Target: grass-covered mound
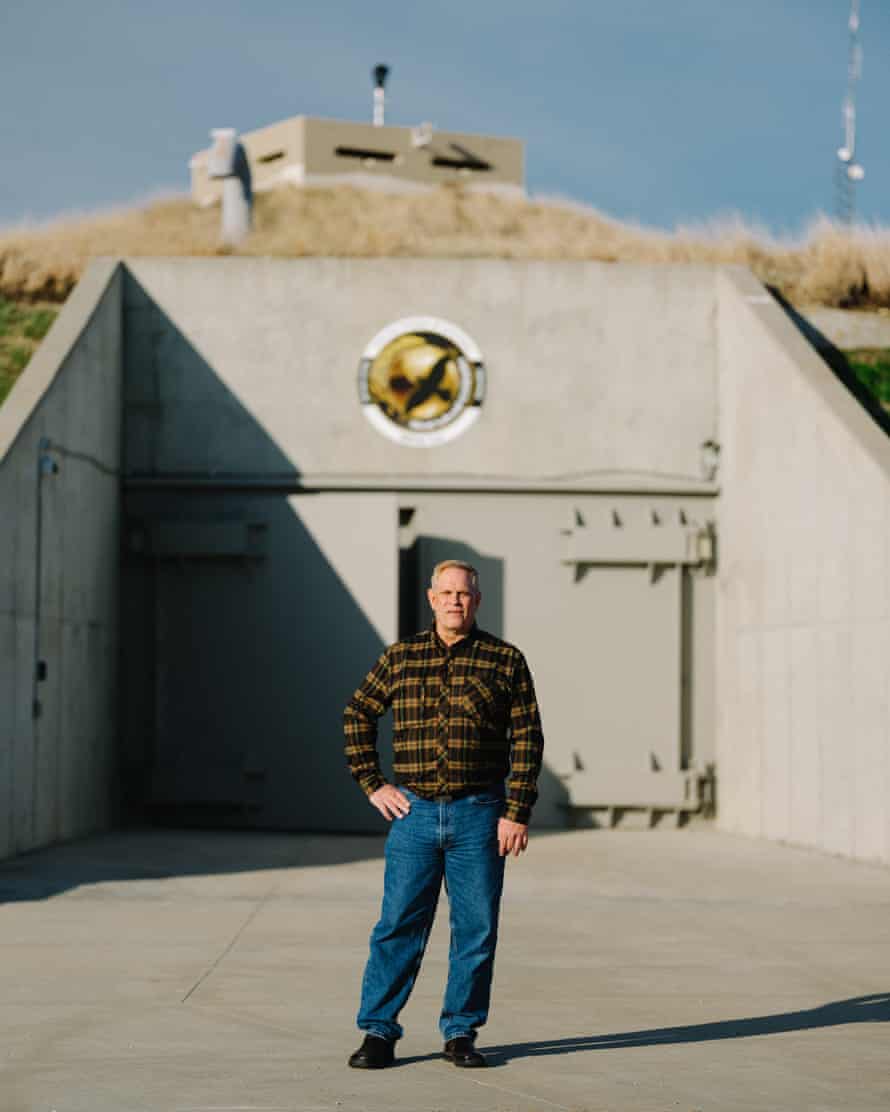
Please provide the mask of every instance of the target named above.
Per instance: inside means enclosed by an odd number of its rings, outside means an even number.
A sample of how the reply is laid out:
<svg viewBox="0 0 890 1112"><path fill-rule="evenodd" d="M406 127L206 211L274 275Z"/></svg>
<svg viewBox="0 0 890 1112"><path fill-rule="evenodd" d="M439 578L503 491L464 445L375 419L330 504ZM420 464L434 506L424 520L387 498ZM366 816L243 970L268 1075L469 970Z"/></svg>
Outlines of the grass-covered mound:
<svg viewBox="0 0 890 1112"><path fill-rule="evenodd" d="M849 230L821 218L799 240L779 240L737 221L663 232L613 220L590 208L566 202L516 199L451 188L397 194L346 187L306 189L287 187L257 196L254 233L236 254L282 257L357 256L484 257L522 259L580 259L608 261L736 263L747 266L765 283L778 289L792 303L844 307L890 307L890 229L866 227ZM175 198L128 209L58 221L38 228L0 231L0 296L64 301L90 257L101 255L212 255L220 253L218 208L198 209L188 198Z"/></svg>
<svg viewBox="0 0 890 1112"><path fill-rule="evenodd" d="M175 198L99 214L63 219L42 226L0 231L0 364L0 401L4 397L52 320L52 306L65 300L92 256L211 256L221 254L281 257L480 257L514 259L724 263L745 265L793 304L865 309L890 308L890 229L875 227L844 228L820 218L800 239L781 241L738 220L665 232L613 220L589 207L556 200L523 200L447 187L423 192L393 193L342 187L302 189L287 187L257 196L252 235L235 253L219 246L219 208L197 208L188 198ZM852 366L861 381L890 408L890 376L887 351L854 352Z"/></svg>

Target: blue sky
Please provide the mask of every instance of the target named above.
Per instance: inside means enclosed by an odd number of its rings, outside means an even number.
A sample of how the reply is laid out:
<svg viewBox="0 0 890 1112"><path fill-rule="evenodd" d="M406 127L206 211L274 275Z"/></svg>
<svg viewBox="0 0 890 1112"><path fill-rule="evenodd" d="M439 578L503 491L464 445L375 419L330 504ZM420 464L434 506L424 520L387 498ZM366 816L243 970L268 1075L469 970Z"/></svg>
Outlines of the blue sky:
<svg viewBox="0 0 890 1112"><path fill-rule="evenodd" d="M178 0L66 0L3 0L0 42L1 225L124 202L161 190L187 190L187 158L206 144L209 127L232 126L246 130L300 113L350 119L370 118L371 66L381 60L391 65L387 121L406 124L429 120L441 128L518 136L526 139L528 187L533 194L560 195L593 205L610 215L666 228L737 214L777 232L798 232L817 212L834 210L834 153L841 140L841 101L845 86L849 0L545 0L413 0L311 0ZM858 89L859 155L867 174L856 195L859 217L890 225L890 2L860 0L865 69Z"/></svg>

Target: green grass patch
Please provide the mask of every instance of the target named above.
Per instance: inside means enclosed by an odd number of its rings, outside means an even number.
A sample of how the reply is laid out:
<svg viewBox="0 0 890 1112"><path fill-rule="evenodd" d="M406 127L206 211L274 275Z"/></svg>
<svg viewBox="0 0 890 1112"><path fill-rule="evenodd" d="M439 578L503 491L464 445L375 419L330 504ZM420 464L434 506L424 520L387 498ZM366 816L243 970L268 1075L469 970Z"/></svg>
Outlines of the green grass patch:
<svg viewBox="0 0 890 1112"><path fill-rule="evenodd" d="M21 325L22 312L19 306L12 302L0 297L0 337L6 337L14 333Z"/></svg>
<svg viewBox="0 0 890 1112"><path fill-rule="evenodd" d="M58 313L58 309L47 305L35 305L24 302L16 302L0 297L0 405L4 401L53 323Z"/></svg>
<svg viewBox="0 0 890 1112"><path fill-rule="evenodd" d="M17 377L26 367L31 357L31 353L28 349L21 347L13 347L8 350L6 362L8 369L12 376Z"/></svg>
<svg viewBox="0 0 890 1112"><path fill-rule="evenodd" d="M1 405L12 388L13 380L6 375L1 369L0 372L0 405Z"/></svg>
<svg viewBox="0 0 890 1112"><path fill-rule="evenodd" d="M39 341L43 339L57 316L56 311L45 308L40 308L31 311L26 317L23 330L24 336L30 339Z"/></svg>
<svg viewBox="0 0 890 1112"><path fill-rule="evenodd" d="M848 365L858 380L881 405L890 411L890 348L862 348L845 352Z"/></svg>

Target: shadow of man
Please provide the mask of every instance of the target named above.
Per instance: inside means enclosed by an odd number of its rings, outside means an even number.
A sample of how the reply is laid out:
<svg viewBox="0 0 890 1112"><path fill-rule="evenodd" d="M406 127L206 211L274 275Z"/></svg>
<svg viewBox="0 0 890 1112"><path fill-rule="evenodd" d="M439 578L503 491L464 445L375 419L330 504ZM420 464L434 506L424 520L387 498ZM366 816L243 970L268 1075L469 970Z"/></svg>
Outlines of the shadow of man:
<svg viewBox="0 0 890 1112"><path fill-rule="evenodd" d="M855 997L806 1010L690 1025L593 1035L586 1035L556 1040L544 1040L485 1047L491 1066L503 1065L514 1059L598 1050L679 1044L761 1036L855 1023L890 1021L890 992Z"/></svg>

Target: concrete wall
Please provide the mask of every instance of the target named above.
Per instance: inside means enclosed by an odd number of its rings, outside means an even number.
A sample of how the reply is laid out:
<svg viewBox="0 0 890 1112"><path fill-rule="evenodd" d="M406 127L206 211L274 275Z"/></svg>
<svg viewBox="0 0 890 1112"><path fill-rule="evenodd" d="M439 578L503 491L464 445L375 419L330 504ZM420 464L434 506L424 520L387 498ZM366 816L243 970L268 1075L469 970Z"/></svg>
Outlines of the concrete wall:
<svg viewBox="0 0 890 1112"><path fill-rule="evenodd" d="M115 683L118 648L117 624L121 371L121 269L113 262L92 263L27 369L0 410L0 857L107 826L113 815L111 788L115 763ZM46 664L46 680L35 685L35 651ZM47 457L47 472L38 480L39 456ZM41 711L32 712L35 696ZM44 437L51 443L41 452Z"/></svg>
<svg viewBox="0 0 890 1112"><path fill-rule="evenodd" d="M160 475L233 473L256 477L298 477L303 485L440 485L491 488L599 489L617 481L642 489L713 489L702 480L700 444L716 435L716 302L713 267L404 259L361 260L129 259L127 448L129 473ZM385 438L366 421L357 400L357 366L368 342L385 324L415 314L450 319L477 341L487 368L488 392L479 421L454 443L429 448L406 448Z"/></svg>
<svg viewBox="0 0 890 1112"><path fill-rule="evenodd" d="M717 756L719 772L719 821L724 828L870 860L890 861L890 561L890 439L797 331L791 321L746 271L726 271L720 276L719 340L722 497L720 501L720 566L717 608Z"/></svg>

